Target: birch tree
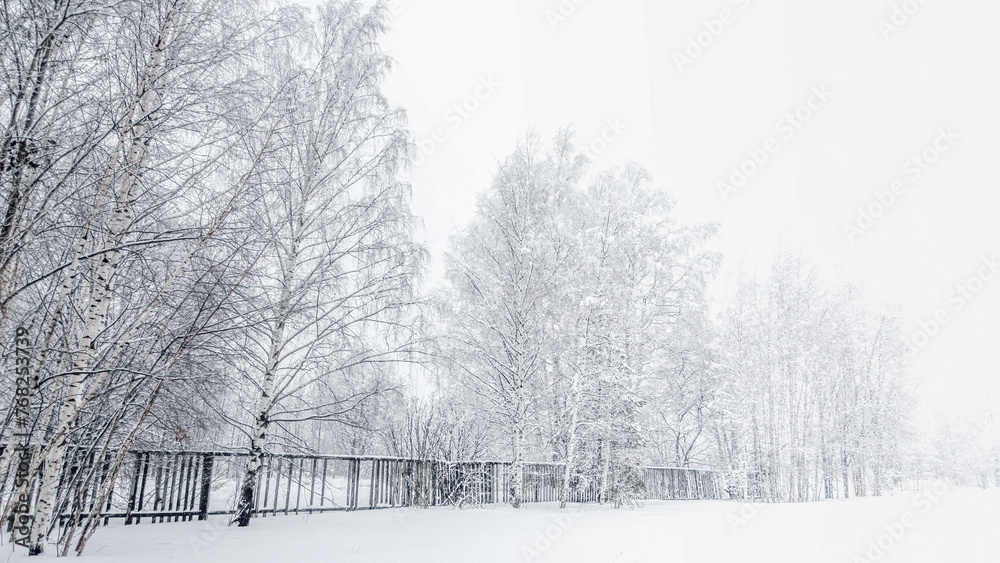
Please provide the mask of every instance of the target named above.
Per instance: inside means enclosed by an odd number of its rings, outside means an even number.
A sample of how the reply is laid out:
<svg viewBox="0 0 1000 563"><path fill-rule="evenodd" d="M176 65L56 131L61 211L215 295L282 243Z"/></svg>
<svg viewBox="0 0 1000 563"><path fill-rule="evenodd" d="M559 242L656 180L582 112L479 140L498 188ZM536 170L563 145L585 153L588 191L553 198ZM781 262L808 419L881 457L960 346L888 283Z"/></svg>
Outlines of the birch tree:
<svg viewBox="0 0 1000 563"><path fill-rule="evenodd" d="M644 426L649 403L669 366L667 355L670 346L684 334L684 322L694 320L705 307L704 287L715 268L716 257L702 247L713 231L710 225L683 225L672 217L673 202L666 193L652 185L647 173L635 164L602 172L593 181L587 193L586 208L590 220L588 252L592 263L586 277L591 281L591 293L586 300L585 357L595 372L584 381L588 441L603 500L619 504L630 501L642 485L639 470L649 432Z"/></svg>
<svg viewBox="0 0 1000 563"><path fill-rule="evenodd" d="M823 284L814 269L797 255L785 253L775 258L771 277L764 281L744 280L725 316L721 384L718 391L721 416L713 426L720 455L729 467L734 493L778 501L801 501L881 493L900 469L902 450L908 442L907 413L910 409L911 391L906 384L905 348L897 318L866 303L857 289L844 284Z"/></svg>
<svg viewBox="0 0 1000 563"><path fill-rule="evenodd" d="M249 525L254 502L253 495L268 443L277 430L308 421L331 423L348 420L351 413L392 385L388 365L405 360L419 338L411 329L415 316L413 286L423 251L410 240L409 189L396 178L409 150L402 113L388 104L379 88L391 62L377 45L388 15L382 3L368 9L361 1L329 1L313 19L303 16L297 36L275 62L276 87L288 91L276 148L265 171L254 180L262 193L259 207L250 206L244 219L261 233L255 242L260 256L246 292L245 336L234 340L247 362L233 371L248 374L253 395L252 422L241 426L249 437L249 454L234 520L241 526Z"/></svg>
<svg viewBox="0 0 1000 563"><path fill-rule="evenodd" d="M39 297L34 313L43 312L36 348L35 378L41 391L47 388L35 424L35 442L41 446L30 471L36 475L44 460L30 541L30 554L38 554L56 520L58 483L71 448L83 441L89 447L111 436L130 409L154 403L161 385L187 338L164 334L164 328L192 322L186 315L191 293L189 265L212 236L221 219L206 208L194 216L188 206L239 133L220 94L230 101L237 99L240 78L222 70L246 44L246 26L223 20L213 2L166 1L137 3L56 2L56 21L72 32L68 55L53 58L62 73L50 92L39 94L48 130L69 132L66 138L59 139L43 173L34 177L50 194L32 209L41 210L17 244L34 241L34 259L21 275L5 278L5 303L19 306L21 296ZM239 19L242 4L230 4L227 13Z"/></svg>
<svg viewBox="0 0 1000 563"><path fill-rule="evenodd" d="M452 242L447 275L452 292L452 336L458 344L458 365L462 368L469 388L488 401L510 444L511 470L511 504L518 508L523 501L523 485L529 427L543 392L542 370L549 337L546 330L548 310L570 259L567 248L555 243L559 229L556 213L570 196L567 183L559 180L569 154L559 143L549 155L545 155L537 136L529 134L516 151L501 164L490 187L478 200L476 217Z"/></svg>

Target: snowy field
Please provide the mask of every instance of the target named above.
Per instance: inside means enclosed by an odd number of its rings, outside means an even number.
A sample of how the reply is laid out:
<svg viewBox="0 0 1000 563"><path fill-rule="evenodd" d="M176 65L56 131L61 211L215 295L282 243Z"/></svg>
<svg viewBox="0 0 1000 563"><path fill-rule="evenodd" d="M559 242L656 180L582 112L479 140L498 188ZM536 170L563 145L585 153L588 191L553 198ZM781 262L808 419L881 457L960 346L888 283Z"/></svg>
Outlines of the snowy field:
<svg viewBox="0 0 1000 563"><path fill-rule="evenodd" d="M1000 536L997 532L997 511L1000 506L1000 491L961 489L939 494L929 493L794 505L743 505L732 502L700 501L649 502L639 510L612 510L589 505L568 513L550 505L530 505L523 512L504 507L480 509L402 509L270 518L254 521L250 528L227 527L224 520L129 527L112 526L97 533L82 560L93 563L185 562L238 563L259 562L434 563L593 562L597 563L740 562L806 563L874 561L908 563L934 562L989 563L1000 562ZM27 557L11 556L8 545L0 561L29 561Z"/></svg>

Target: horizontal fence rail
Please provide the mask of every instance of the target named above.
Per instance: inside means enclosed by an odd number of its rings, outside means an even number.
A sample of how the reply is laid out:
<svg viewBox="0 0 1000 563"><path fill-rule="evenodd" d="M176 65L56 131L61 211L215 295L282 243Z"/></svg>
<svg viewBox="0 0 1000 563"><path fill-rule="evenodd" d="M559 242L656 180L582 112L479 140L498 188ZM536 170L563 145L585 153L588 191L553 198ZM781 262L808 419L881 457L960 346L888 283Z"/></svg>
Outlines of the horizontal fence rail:
<svg viewBox="0 0 1000 563"><path fill-rule="evenodd" d="M305 513L419 506L478 506L511 502L513 481L510 462L453 462L373 456L274 454L266 456L256 484L253 512L258 517ZM233 514L247 459L245 452L180 452L132 450L112 483L112 458L81 451L70 455L59 484L58 525L79 524L79 518L94 511L98 502L103 525L114 519L123 519L125 525L202 520L210 515ZM710 470L648 467L643 471L644 499L721 499L723 494L717 475ZM523 471L523 502L555 502L560 498L566 466L560 463L525 463ZM582 503L600 500L599 485L576 475L571 481L568 501ZM110 486L112 493L104 502L101 493ZM0 501L12 491L0 489Z"/></svg>

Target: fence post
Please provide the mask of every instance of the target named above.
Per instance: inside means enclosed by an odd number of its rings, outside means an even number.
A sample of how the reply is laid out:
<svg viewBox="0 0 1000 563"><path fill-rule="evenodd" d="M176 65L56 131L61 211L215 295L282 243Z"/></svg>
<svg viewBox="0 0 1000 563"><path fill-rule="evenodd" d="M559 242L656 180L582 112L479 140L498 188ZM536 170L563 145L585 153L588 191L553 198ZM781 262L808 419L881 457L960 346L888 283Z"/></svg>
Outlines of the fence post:
<svg viewBox="0 0 1000 563"><path fill-rule="evenodd" d="M211 487L212 470L214 463L214 456L210 454L205 454L203 458L203 465L201 479L201 489L199 503L199 510L198 521L206 520L208 516L209 506L209 498Z"/></svg>
<svg viewBox="0 0 1000 563"><path fill-rule="evenodd" d="M376 491L376 478L378 466L378 462L375 460L371 460L371 470L369 488L369 508L375 508L376 503L376 499L375 495Z"/></svg>
<svg viewBox="0 0 1000 563"><path fill-rule="evenodd" d="M349 469L348 488L348 497L349 499L348 506L350 510L355 510L358 508L359 496L360 470L360 461L357 459L351 459L348 465Z"/></svg>
<svg viewBox="0 0 1000 563"><path fill-rule="evenodd" d="M132 513L135 508L138 485L140 477L142 456L138 454L134 454L136 459L135 464L134 475L131 486L129 500L127 505L125 521L124 525L132 525Z"/></svg>

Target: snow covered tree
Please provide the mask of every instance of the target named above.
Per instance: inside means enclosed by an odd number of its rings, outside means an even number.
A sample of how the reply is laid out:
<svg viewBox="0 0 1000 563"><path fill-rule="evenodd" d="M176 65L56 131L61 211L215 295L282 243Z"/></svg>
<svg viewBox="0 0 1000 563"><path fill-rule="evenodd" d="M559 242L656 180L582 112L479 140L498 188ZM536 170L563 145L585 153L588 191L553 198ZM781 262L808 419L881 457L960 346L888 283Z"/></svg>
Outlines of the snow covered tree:
<svg viewBox="0 0 1000 563"><path fill-rule="evenodd" d="M52 3L12 3L3 23L17 30L10 36L26 40L35 62L29 63L6 42L2 48L6 77L20 75L26 88L9 99L7 139L36 136L44 149L14 179L7 207L12 211L4 257L7 267L2 290L4 317L32 327L34 352L32 442L36 444L28 481L39 485L28 551L39 554L63 507L82 511L59 485L64 468L81 452L114 453L116 472L170 375L212 315L210 284L202 284L197 270L240 190L218 181L228 173L220 164L245 131L236 116L245 104L244 55L251 53L264 17L243 18L250 3L209 1L109 2L64 0ZM75 527L68 527L62 553L68 552ZM9 447L0 470L8 478ZM86 543L86 531L77 547Z"/></svg>
<svg viewBox="0 0 1000 563"><path fill-rule="evenodd" d="M523 500L523 475L529 426L544 391L543 371L551 334L547 329L549 309L562 287L561 282L571 257L559 240L560 229L557 214L570 194L569 185L567 137L548 155L543 154L538 137L530 133L516 151L501 164L489 189L479 197L476 217L452 242L447 275L451 288L451 336L457 344L456 362L463 370L468 386L487 400L505 431L511 446L511 500L518 508Z"/></svg>
<svg viewBox="0 0 1000 563"><path fill-rule="evenodd" d="M653 186L644 170L634 165L599 173L588 189L584 207L588 221L583 235L589 239L581 258L587 265L580 283L588 292L583 296L582 345L577 352L589 368L583 379L585 435L602 493L602 501L629 502L636 494L648 431L643 425L650 402L671 369L668 352L684 331L686 319L705 309L704 287L715 268L716 257L702 247L713 228L705 225L685 226L672 217L673 200L663 191Z"/></svg>
<svg viewBox="0 0 1000 563"><path fill-rule="evenodd" d="M759 497L777 501L800 501L880 493L900 464L901 446L906 444L911 395L905 379L905 350L898 321L888 313L875 310L863 301L859 292L850 286L829 286L820 282L818 274L797 255L785 254L776 257L770 278L763 282L743 281L724 317L722 371L718 399L720 416L713 429L723 463L729 468L731 494Z"/></svg>
<svg viewBox="0 0 1000 563"><path fill-rule="evenodd" d="M573 148L569 130L558 134L551 150L543 155L534 136L500 167L491 189L481 198L476 219L453 243L449 274L458 363L465 368L470 387L489 399L512 440L515 506L519 498L519 474L532 426L536 450L565 463L560 497L564 507L575 481L599 482L603 502L628 503L641 486L646 404L667 368L664 350L683 324L682 316L705 310L704 287L715 266L716 257L701 248L712 228L680 226L671 215L673 201L662 191L651 186L647 173L633 165L598 174L587 189L580 188L585 162Z"/></svg>
<svg viewBox="0 0 1000 563"><path fill-rule="evenodd" d="M234 519L241 526L247 526L252 515L253 497L269 438L281 427L294 436L294 424L345 421L355 409L390 386L388 367L404 360L419 338L411 329L414 318L412 289L423 251L410 240L409 190L396 178L409 150L402 113L389 105L379 89L390 62L377 43L384 30L387 12L382 3L370 8L357 0L328 2L319 9L317 18L303 17L297 36L276 59L274 88L286 92L281 123L276 127L274 147L261 174L253 178L261 196L243 212L247 227L260 233L258 239L250 242L256 262L243 291L242 336L229 340L239 361L232 372L250 377L246 402L252 422L241 426L249 437L249 456Z"/></svg>

